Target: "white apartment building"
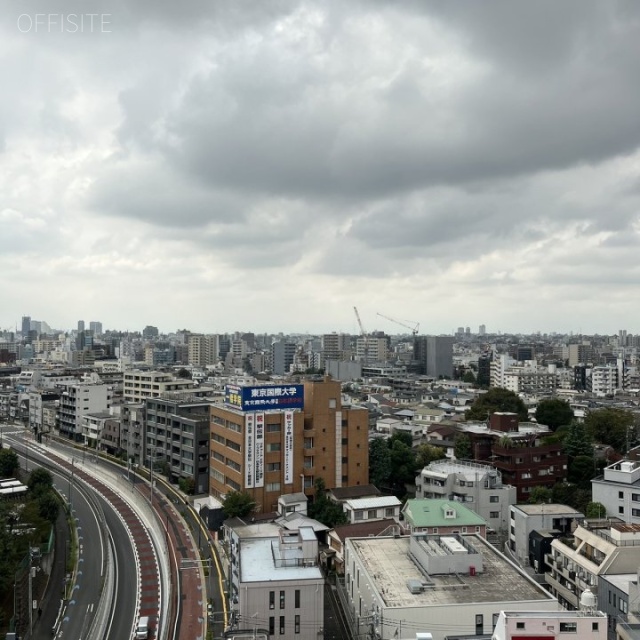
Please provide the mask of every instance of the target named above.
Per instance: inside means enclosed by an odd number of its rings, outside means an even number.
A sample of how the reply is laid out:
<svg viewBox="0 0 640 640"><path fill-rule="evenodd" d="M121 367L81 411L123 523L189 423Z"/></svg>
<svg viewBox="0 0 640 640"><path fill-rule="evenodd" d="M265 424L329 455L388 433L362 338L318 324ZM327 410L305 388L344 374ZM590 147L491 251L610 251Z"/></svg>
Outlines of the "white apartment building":
<svg viewBox="0 0 640 640"><path fill-rule="evenodd" d="M386 640L415 637L416 631L431 633L434 640L442 640L446 637L491 634L502 610L524 610L559 611L557 600L481 537L476 535L438 535L415 534L405 536L347 538L345 542L345 575L344 586L339 582L338 590L347 607L347 616L352 623L352 638L372 637Z"/></svg>
<svg viewBox="0 0 640 640"><path fill-rule="evenodd" d="M391 518L398 522L402 505L401 501L395 496L379 496L377 497L355 499L348 499L343 502L343 509L347 516L350 524L367 521L388 519Z"/></svg>
<svg viewBox="0 0 640 640"><path fill-rule="evenodd" d="M167 373L155 371L149 371L132 370L124 373L123 396L124 403L138 403L143 401L148 398L153 398L170 391L184 391L193 388L194 384L191 380L177 379Z"/></svg>
<svg viewBox="0 0 640 640"><path fill-rule="evenodd" d="M607 630L608 622L607 615L601 611L590 610L586 611L501 611L496 626L493 631L492 640L515 640L523 638L543 638L551 640L607 640Z"/></svg>
<svg viewBox="0 0 640 640"><path fill-rule="evenodd" d="M490 365L490 383L492 387L504 387L505 381L504 376L508 368L516 364L516 361L507 354L501 354L495 356Z"/></svg>
<svg viewBox="0 0 640 640"><path fill-rule="evenodd" d="M594 502L598 502L605 506L607 510L606 516L614 516L630 524L640 524L640 461L621 460L606 467L602 476L592 480L592 498Z"/></svg>
<svg viewBox="0 0 640 640"><path fill-rule="evenodd" d="M577 609L583 592L587 589L597 592L599 576L629 573L635 571L640 564L640 525L631 525L619 523L604 526L588 525L586 521L575 529L573 541L568 544L557 538L551 544L551 552L545 560L551 569L545 575L545 580L551 591L566 608Z"/></svg>
<svg viewBox="0 0 640 640"><path fill-rule="evenodd" d="M510 507L517 502L515 486L503 485L501 472L489 465L455 460L437 460L422 469L416 478L416 498L442 499L462 502L467 507L485 520L489 528L496 532L506 530L509 519Z"/></svg>
<svg viewBox="0 0 640 640"><path fill-rule="evenodd" d="M538 394L553 394L558 386L557 374L555 365L549 365L545 367L538 366L534 361L521 366L513 366L506 369L503 374L503 387L515 393Z"/></svg>
<svg viewBox="0 0 640 640"><path fill-rule="evenodd" d="M188 361L190 365L202 367L215 364L219 361L220 345L219 335L193 335L189 336L188 345Z"/></svg>
<svg viewBox="0 0 640 640"><path fill-rule="evenodd" d="M110 386L103 384L86 384L79 383L68 385L60 398L58 413L58 428L60 435L78 441L82 440L82 427L83 417L87 414L108 411L111 405L112 394Z"/></svg>
<svg viewBox="0 0 640 640"><path fill-rule="evenodd" d="M627 373L623 359L618 359L617 364L615 365L599 366L593 367L587 375L587 389L596 395L601 396L614 395L615 393L627 388Z"/></svg>
<svg viewBox="0 0 640 640"><path fill-rule="evenodd" d="M318 542L312 526L301 526L295 531L287 531L272 523L252 525L245 525L238 520L235 526L232 520L229 538L230 544L231 606L238 628L258 628L268 632L270 637L277 637L286 640L316 640L321 636L324 624L324 578L318 564Z"/></svg>
<svg viewBox="0 0 640 640"><path fill-rule="evenodd" d="M532 566L536 573L542 573L542 567L537 566L535 558L530 554L530 534L534 531L559 531L568 535L572 526L575 522L584 518L583 514L575 509L566 505L553 503L549 504L529 504L511 505L510 510L510 517L508 542L510 550L521 566Z"/></svg>
<svg viewBox="0 0 640 640"><path fill-rule="evenodd" d="M369 336L365 337L358 337L356 344L356 355L358 360L365 362L387 362L389 354L387 338L383 338Z"/></svg>

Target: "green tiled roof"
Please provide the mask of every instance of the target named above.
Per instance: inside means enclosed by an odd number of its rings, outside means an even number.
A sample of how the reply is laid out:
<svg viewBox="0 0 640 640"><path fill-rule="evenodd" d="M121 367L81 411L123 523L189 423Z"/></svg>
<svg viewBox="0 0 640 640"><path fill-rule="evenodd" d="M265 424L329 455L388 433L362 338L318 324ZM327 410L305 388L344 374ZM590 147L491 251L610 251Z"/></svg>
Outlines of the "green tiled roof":
<svg viewBox="0 0 640 640"><path fill-rule="evenodd" d="M484 519L461 503L456 501L436 499L412 499L407 501L403 511L405 520L413 527L472 526L487 525ZM454 517L444 517L447 512L454 511Z"/></svg>

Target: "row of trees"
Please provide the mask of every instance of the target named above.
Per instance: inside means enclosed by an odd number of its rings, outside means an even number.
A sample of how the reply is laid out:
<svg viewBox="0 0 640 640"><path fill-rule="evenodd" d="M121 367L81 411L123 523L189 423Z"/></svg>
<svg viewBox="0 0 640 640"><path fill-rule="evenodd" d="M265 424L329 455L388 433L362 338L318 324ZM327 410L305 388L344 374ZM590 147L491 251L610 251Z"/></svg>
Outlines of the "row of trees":
<svg viewBox="0 0 640 640"><path fill-rule="evenodd" d="M53 479L50 472L41 468L36 468L30 474L27 481L28 490L26 500L0 502L0 598L13 591L15 573L30 547L39 545L49 537L51 527L58 517L60 506L59 499L53 488ZM19 461L16 452L3 448L0 452L0 476L4 478L17 477L19 470Z"/></svg>
<svg viewBox="0 0 640 640"><path fill-rule="evenodd" d="M446 457L443 449L426 443L421 444L414 450L412 436L404 432L396 432L388 439L379 438L371 441L369 447L369 481L384 492L392 493L400 498L406 497L407 492L407 485L414 485L417 472L432 461Z"/></svg>

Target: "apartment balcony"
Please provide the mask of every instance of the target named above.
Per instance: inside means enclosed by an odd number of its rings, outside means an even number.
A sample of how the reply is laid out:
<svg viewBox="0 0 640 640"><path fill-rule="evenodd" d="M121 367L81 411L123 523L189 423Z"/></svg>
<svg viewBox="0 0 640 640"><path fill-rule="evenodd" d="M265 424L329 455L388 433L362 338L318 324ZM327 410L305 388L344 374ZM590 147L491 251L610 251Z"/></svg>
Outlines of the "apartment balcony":
<svg viewBox="0 0 640 640"><path fill-rule="evenodd" d="M572 586L575 591L575 585L571 585L567 586L563 584L549 573L545 573L545 581L555 592L559 596L563 598L574 607L578 609L578 597L575 592L571 590L570 586Z"/></svg>

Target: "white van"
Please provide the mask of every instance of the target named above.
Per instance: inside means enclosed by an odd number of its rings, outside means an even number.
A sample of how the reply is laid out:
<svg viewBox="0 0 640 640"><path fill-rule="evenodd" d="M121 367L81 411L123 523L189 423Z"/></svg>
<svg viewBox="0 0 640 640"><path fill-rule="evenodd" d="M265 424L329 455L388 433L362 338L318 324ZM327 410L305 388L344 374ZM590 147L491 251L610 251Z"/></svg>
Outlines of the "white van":
<svg viewBox="0 0 640 640"><path fill-rule="evenodd" d="M136 628L135 637L136 640L147 640L149 633L149 617L145 616L141 616L139 620L138 624Z"/></svg>

